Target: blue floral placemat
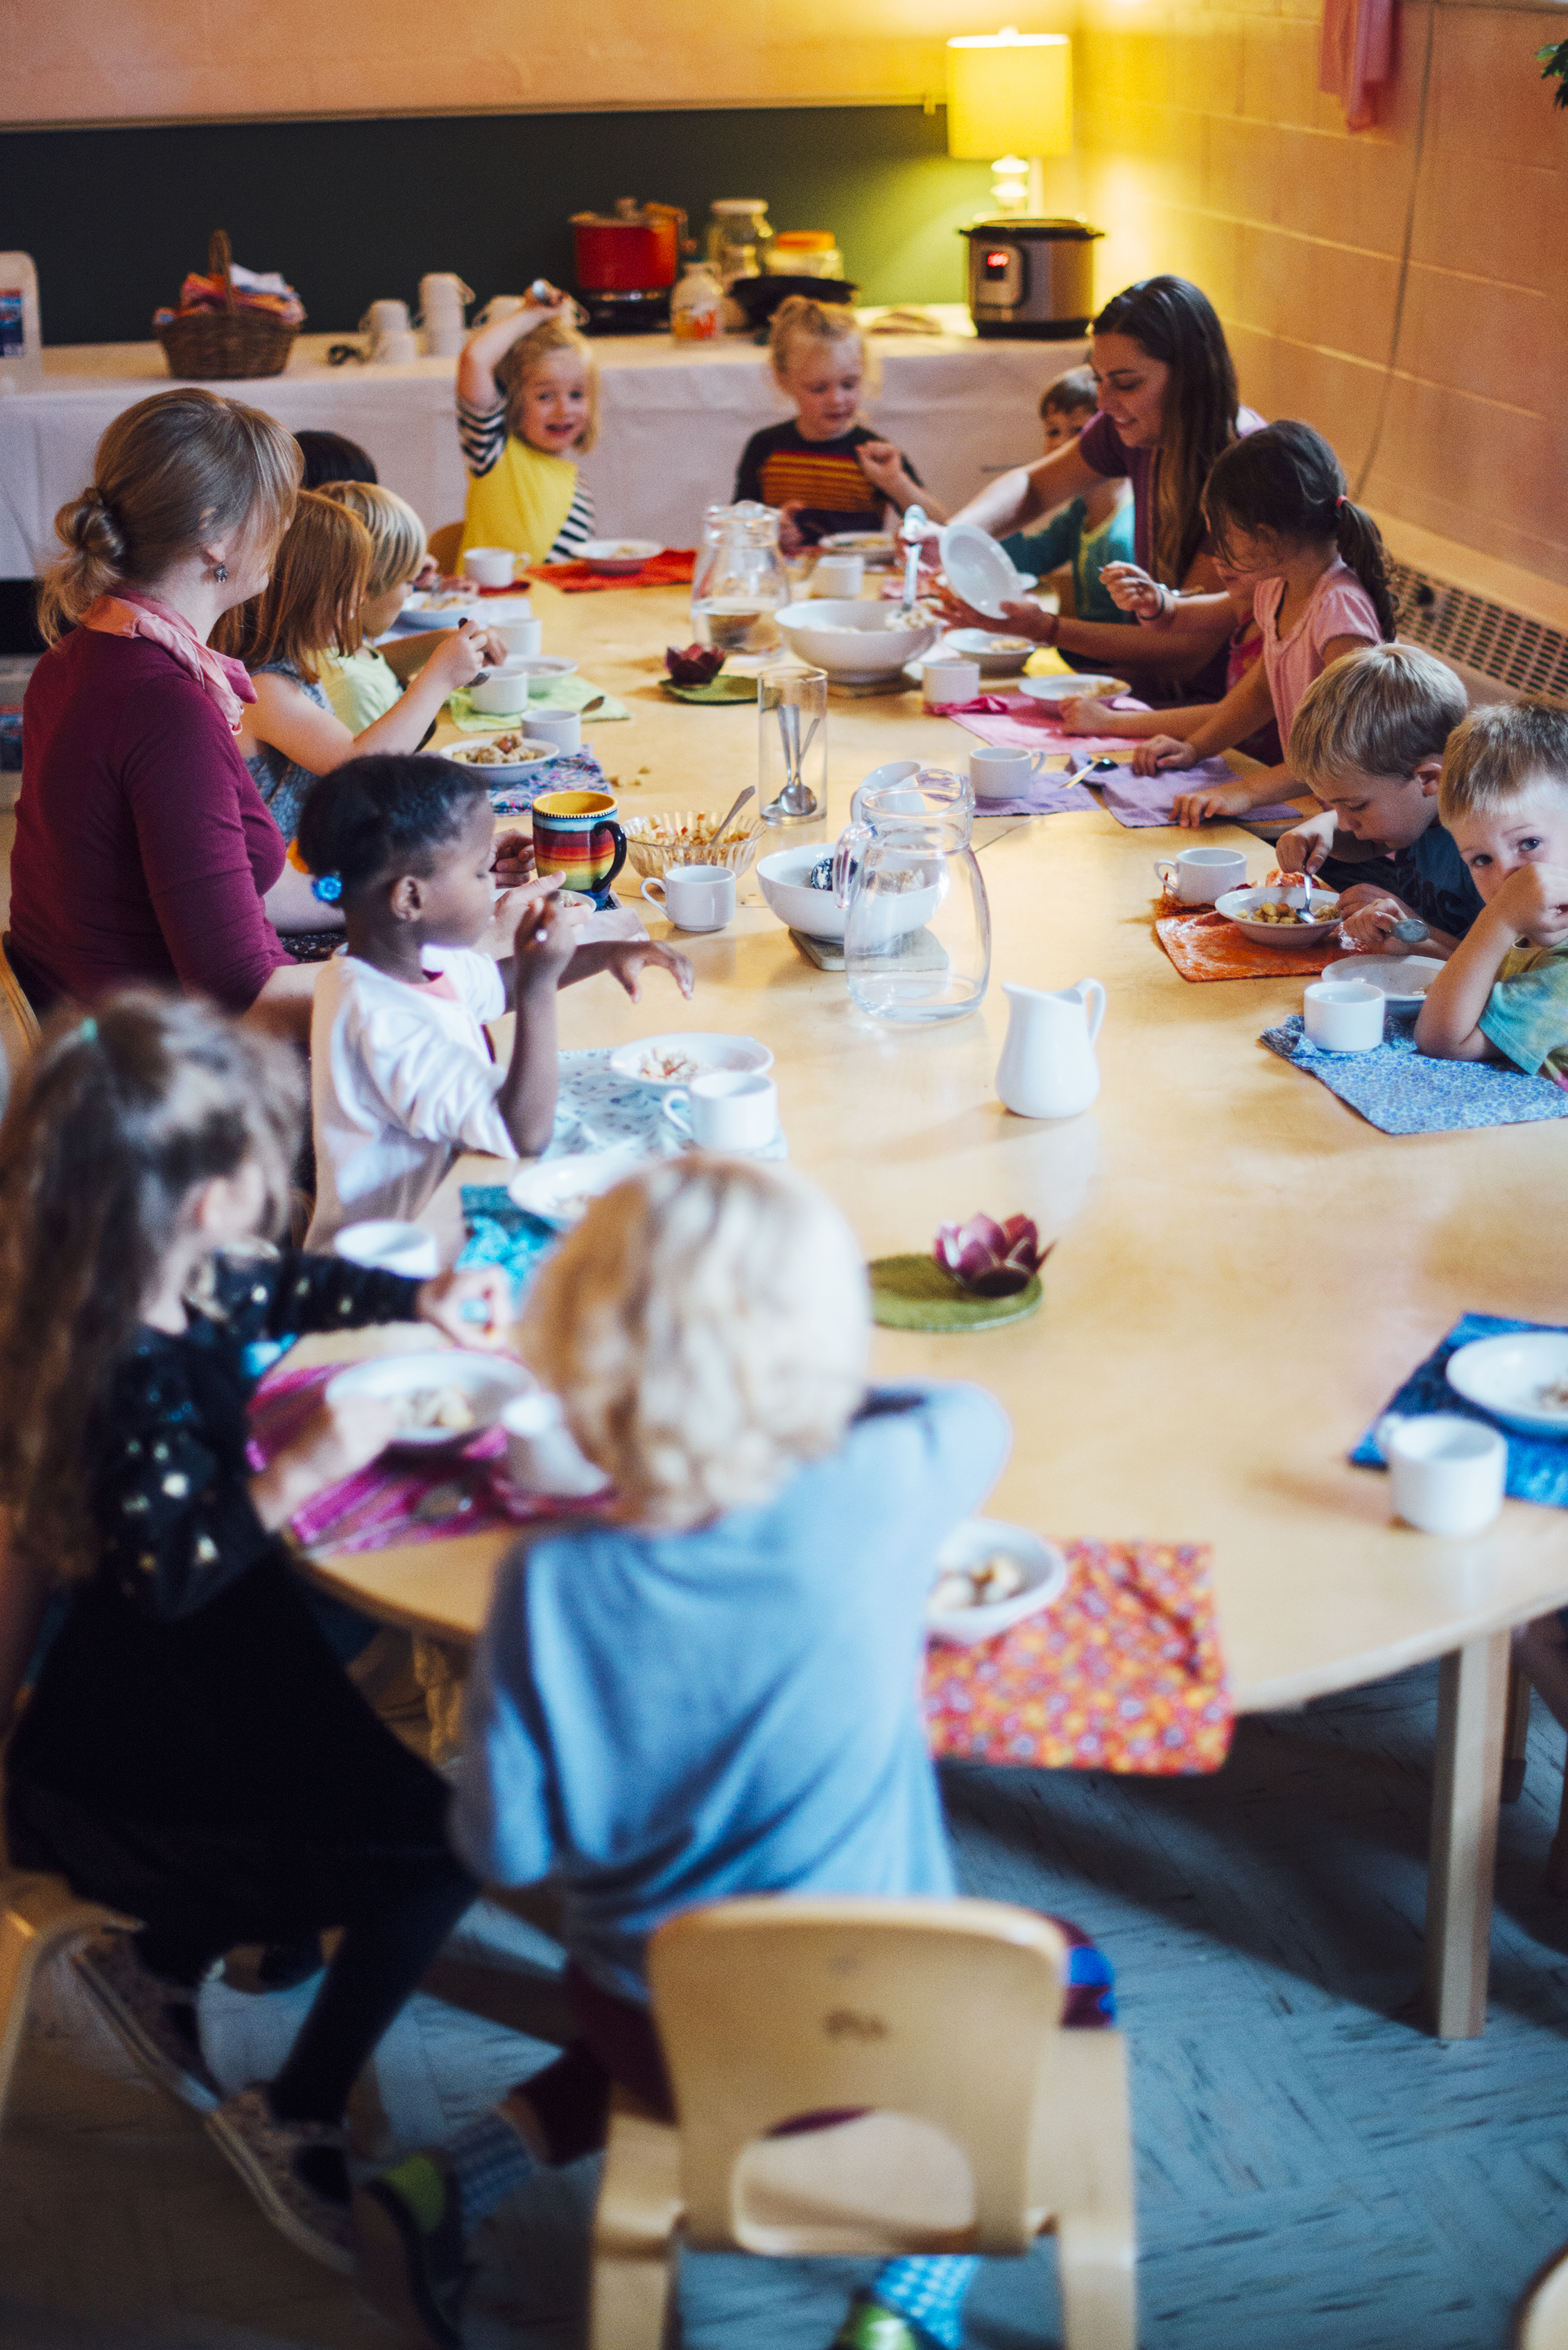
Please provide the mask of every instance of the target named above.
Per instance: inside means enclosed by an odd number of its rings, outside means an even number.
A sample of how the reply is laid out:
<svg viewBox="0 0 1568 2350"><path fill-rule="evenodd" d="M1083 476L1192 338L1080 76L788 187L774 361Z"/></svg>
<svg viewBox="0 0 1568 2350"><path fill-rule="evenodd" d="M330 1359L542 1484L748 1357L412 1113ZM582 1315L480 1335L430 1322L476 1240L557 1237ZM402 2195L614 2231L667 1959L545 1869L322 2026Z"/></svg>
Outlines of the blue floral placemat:
<svg viewBox="0 0 1568 2350"><path fill-rule="evenodd" d="M1384 1044L1372 1052L1352 1055L1324 1053L1305 1038L1302 1015L1293 1014L1279 1026L1263 1032L1260 1041L1275 1054L1315 1077L1381 1131L1397 1135L1468 1129L1568 1117L1568 1093L1552 1082L1491 1063L1442 1060L1419 1054L1414 1041L1415 1011L1388 1009Z"/></svg>
<svg viewBox="0 0 1568 2350"><path fill-rule="evenodd" d="M1479 1315L1465 1315L1397 1391L1385 1409L1412 1416L1443 1413L1470 1418L1504 1434L1508 1449L1506 1490L1512 1497L1568 1509L1568 1440L1524 1433L1511 1429L1459 1394L1446 1378L1446 1364L1459 1348L1480 1339L1544 1330L1558 1333L1563 1326ZM1385 1465L1373 1440L1376 1420L1348 1457L1354 1464L1381 1470Z"/></svg>
<svg viewBox="0 0 1568 2350"><path fill-rule="evenodd" d="M585 790L601 792L608 789L602 766L592 753L585 749L575 753L562 753L532 764L526 778L490 786L489 795L493 808L500 816L519 814L528 810L536 797L547 792Z"/></svg>

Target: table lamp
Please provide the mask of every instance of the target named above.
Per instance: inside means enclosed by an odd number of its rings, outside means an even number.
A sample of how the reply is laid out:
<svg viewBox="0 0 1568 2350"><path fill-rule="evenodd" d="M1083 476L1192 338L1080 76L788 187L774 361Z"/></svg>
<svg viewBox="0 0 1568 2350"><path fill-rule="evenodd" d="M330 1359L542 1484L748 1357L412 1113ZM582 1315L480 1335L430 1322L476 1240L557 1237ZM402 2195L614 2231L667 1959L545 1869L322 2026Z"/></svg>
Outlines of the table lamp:
<svg viewBox="0 0 1568 2350"><path fill-rule="evenodd" d="M946 43L948 153L956 159L990 161L995 176L992 193L999 214L1038 217L1044 211L1044 156L1069 153L1073 146L1071 42L1065 34L1023 34L1010 26L995 35L956 36Z"/></svg>

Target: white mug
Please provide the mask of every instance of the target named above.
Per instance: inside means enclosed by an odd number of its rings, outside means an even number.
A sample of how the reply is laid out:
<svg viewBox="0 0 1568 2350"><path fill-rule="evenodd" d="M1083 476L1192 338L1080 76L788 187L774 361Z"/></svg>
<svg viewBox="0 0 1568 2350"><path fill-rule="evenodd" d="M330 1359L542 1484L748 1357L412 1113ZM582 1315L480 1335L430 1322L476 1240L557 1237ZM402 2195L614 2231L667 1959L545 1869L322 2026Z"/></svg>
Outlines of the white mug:
<svg viewBox="0 0 1568 2350"><path fill-rule="evenodd" d="M1232 889L1247 886L1247 859L1241 851L1199 846L1181 851L1175 859L1157 858L1153 867L1168 895L1186 905L1215 904L1219 897Z"/></svg>
<svg viewBox="0 0 1568 2350"><path fill-rule="evenodd" d="M526 719L529 740L550 743L557 753L566 754L575 752L581 748L582 732L580 714L576 712L541 711L531 706Z"/></svg>
<svg viewBox="0 0 1568 2350"><path fill-rule="evenodd" d="M978 661L944 658L935 660L928 659L923 665L922 691L924 703L929 707L964 703L976 698L981 690L981 671Z"/></svg>
<svg viewBox="0 0 1568 2350"><path fill-rule="evenodd" d="M1320 981L1305 988L1303 1023L1309 1040L1323 1051L1353 1054L1372 1051L1383 1043L1386 1001L1382 990L1360 982Z"/></svg>
<svg viewBox="0 0 1568 2350"><path fill-rule="evenodd" d="M1507 1444L1501 1433L1474 1419L1452 1414L1409 1416L1389 1412L1377 1423L1373 1440L1390 1470L1394 1513L1420 1531L1451 1536L1473 1534L1490 1523L1501 1510L1506 1483Z"/></svg>
<svg viewBox="0 0 1568 2350"><path fill-rule="evenodd" d="M748 1151L763 1148L774 1139L778 1129L778 1092L773 1077L757 1072L716 1071L693 1080L689 1087L675 1088L664 1098L663 1112L679 1132L702 1149L722 1151Z"/></svg>
<svg viewBox="0 0 1568 2350"><path fill-rule="evenodd" d="M516 558L511 549L485 546L468 548L462 556L462 573L482 587L503 588L510 586L514 580Z"/></svg>
<svg viewBox="0 0 1568 2350"><path fill-rule="evenodd" d="M410 316L407 302L398 299L389 298L372 301L361 320L359 330L379 337L408 332L410 328Z"/></svg>
<svg viewBox="0 0 1568 2350"><path fill-rule="evenodd" d="M530 673L525 670L514 670L509 663L486 669L473 681L468 691L472 709L487 715L516 715L527 712L530 697Z"/></svg>
<svg viewBox="0 0 1568 2350"><path fill-rule="evenodd" d="M611 1480L581 1452L566 1424L563 1409L556 1397L540 1389L514 1399L503 1410L500 1420L506 1438L506 1472L512 1482L527 1492L565 1496L586 1496L606 1490Z"/></svg>
<svg viewBox="0 0 1568 2350"><path fill-rule="evenodd" d="M349 1262L421 1280L434 1276L440 1268L436 1238L418 1223L389 1219L361 1221L340 1228L332 1243L334 1253Z"/></svg>
<svg viewBox="0 0 1568 2350"><path fill-rule="evenodd" d="M1032 752L1023 747L985 745L970 754L970 775L976 800L1011 797L1026 791L1033 777L1041 771L1047 754L1044 751Z"/></svg>
<svg viewBox="0 0 1568 2350"><path fill-rule="evenodd" d="M509 658L535 657L542 651L542 621L529 618L502 621L483 620L487 633L504 645Z"/></svg>
<svg viewBox="0 0 1568 2350"><path fill-rule="evenodd" d="M855 598L860 596L864 585L865 568L864 558L858 556L840 555L819 556L811 577L810 593L814 598Z"/></svg>
<svg viewBox="0 0 1568 2350"><path fill-rule="evenodd" d="M441 317L426 325L424 335L426 355L444 357L460 355L467 338L467 331L459 314L450 317Z"/></svg>
<svg viewBox="0 0 1568 2350"><path fill-rule="evenodd" d="M472 291L456 273L431 272L421 276L419 291L420 310L427 326L446 314L456 313L460 319L464 306L474 298Z"/></svg>
<svg viewBox="0 0 1568 2350"><path fill-rule="evenodd" d="M389 330L372 335L369 359L372 364L394 364L410 362L421 356L419 338L412 330Z"/></svg>
<svg viewBox="0 0 1568 2350"><path fill-rule="evenodd" d="M664 908L673 924L684 931L711 931L720 930L733 917L736 902L735 875L729 868L714 865L690 865L668 868L663 877L650 877L643 881L641 895Z"/></svg>

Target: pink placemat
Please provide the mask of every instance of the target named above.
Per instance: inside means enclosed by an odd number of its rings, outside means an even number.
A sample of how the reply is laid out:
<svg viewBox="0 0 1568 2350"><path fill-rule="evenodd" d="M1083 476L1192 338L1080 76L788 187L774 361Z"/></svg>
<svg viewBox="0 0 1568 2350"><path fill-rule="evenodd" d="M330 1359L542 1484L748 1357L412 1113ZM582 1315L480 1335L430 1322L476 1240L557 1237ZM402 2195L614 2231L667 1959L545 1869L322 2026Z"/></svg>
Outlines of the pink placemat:
<svg viewBox="0 0 1568 2350"><path fill-rule="evenodd" d="M291 1530L305 1548L327 1554L348 1554L448 1538L455 1534L495 1531L546 1518L593 1513L604 1504L530 1494L510 1482L503 1467L504 1439L499 1429L490 1429L460 1448L445 1448L429 1463L410 1454L385 1456L313 1498L291 1521ZM249 1454L253 1469L262 1470L298 1432L330 1380L345 1365L305 1370L280 1370L264 1380L251 1404ZM461 1496L465 1505L432 1518L415 1514L428 1495L445 1487Z"/></svg>

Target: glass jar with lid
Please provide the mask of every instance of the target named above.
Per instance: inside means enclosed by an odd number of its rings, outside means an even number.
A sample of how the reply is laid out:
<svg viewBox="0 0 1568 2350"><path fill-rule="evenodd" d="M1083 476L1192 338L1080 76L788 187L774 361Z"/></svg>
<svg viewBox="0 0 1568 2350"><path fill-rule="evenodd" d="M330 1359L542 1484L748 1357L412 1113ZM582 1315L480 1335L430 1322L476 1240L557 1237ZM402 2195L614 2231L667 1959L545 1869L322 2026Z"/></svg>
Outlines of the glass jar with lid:
<svg viewBox="0 0 1568 2350"><path fill-rule="evenodd" d="M763 271L773 239L765 199L730 199L712 202L706 239L708 257L726 292L736 277L760 276Z"/></svg>
<svg viewBox="0 0 1568 2350"><path fill-rule="evenodd" d="M844 258L832 231L780 231L774 235L764 264L768 275L796 276L842 280L846 275Z"/></svg>

